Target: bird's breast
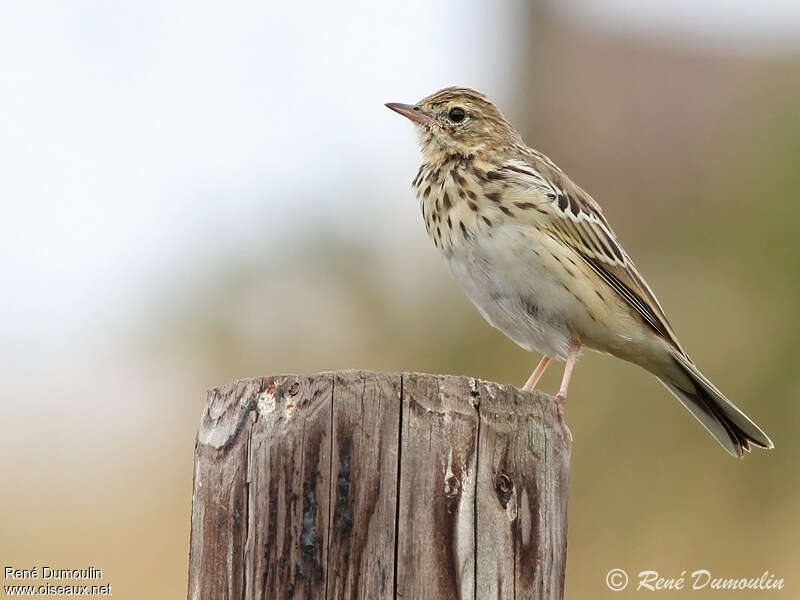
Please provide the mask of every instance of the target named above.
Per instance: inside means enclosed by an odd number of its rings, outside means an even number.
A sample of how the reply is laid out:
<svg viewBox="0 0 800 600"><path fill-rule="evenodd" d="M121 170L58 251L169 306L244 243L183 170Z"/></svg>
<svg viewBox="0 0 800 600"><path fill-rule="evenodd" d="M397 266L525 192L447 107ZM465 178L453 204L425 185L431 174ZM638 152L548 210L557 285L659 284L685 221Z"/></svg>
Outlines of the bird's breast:
<svg viewBox="0 0 800 600"><path fill-rule="evenodd" d="M487 321L525 349L538 351L553 357L564 358L568 350L570 340L574 335L569 326L568 312L576 300L565 288L549 262L541 240L526 229L509 223L497 227L492 237L475 237L452 249L446 256L449 269L463 291Z"/></svg>
<svg viewBox="0 0 800 600"><path fill-rule="evenodd" d="M412 183L420 203L424 223L428 234L434 243L446 256L460 248L473 247L475 239L495 236L495 231L509 222L513 223L520 209L511 202L513 195L507 193L507 185L493 165L472 157L447 160L439 164L427 163L422 165Z"/></svg>
<svg viewBox="0 0 800 600"><path fill-rule="evenodd" d="M568 351L569 343L597 318L586 306L593 298L581 283L578 264L562 244L545 233L538 220L539 214L530 202L516 205L513 190L508 189L501 175L489 165L469 161L438 165L424 164L412 183L419 197L426 230L447 261L450 270L462 289L486 320L524 348L563 358Z"/></svg>

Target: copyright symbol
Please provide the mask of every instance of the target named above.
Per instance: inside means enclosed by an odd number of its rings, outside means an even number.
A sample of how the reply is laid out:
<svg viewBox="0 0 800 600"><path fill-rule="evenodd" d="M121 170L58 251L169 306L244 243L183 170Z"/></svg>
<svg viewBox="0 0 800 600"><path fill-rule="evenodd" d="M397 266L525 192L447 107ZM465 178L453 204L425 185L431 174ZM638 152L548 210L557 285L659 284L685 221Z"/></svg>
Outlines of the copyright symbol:
<svg viewBox="0 0 800 600"><path fill-rule="evenodd" d="M628 574L622 569L618 569L613 569L608 572L606 578L606 583L609 588L614 591L622 591L628 586Z"/></svg>

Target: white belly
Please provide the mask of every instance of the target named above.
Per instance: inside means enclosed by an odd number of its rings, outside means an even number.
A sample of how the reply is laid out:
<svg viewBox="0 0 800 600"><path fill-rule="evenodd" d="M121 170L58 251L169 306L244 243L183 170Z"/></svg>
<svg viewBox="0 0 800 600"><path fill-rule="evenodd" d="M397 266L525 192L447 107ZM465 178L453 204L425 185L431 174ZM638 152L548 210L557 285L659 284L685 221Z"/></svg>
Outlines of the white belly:
<svg viewBox="0 0 800 600"><path fill-rule="evenodd" d="M485 235L477 236L445 253L450 270L463 290L487 321L525 349L534 350L554 358L565 359L568 352L570 340L576 337L576 327L590 319L584 307L563 284L563 277L557 277L559 264L551 254L552 248L544 248L528 230L508 223L492 229L491 236Z"/></svg>

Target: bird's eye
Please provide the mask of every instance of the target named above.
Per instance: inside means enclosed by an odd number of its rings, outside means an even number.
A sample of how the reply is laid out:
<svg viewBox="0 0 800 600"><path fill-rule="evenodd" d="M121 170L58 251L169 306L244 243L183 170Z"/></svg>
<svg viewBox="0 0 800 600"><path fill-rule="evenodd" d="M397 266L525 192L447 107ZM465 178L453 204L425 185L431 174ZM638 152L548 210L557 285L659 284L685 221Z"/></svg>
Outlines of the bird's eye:
<svg viewBox="0 0 800 600"><path fill-rule="evenodd" d="M448 116L449 120L455 123L460 123L465 119L466 115L465 110L459 107L454 107L449 111Z"/></svg>

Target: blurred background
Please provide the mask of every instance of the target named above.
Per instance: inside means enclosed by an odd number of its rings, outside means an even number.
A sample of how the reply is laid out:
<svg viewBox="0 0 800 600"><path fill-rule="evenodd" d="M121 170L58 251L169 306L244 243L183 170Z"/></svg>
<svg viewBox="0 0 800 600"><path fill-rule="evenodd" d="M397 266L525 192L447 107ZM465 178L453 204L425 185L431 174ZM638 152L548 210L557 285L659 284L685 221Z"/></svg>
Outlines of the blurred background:
<svg viewBox="0 0 800 600"><path fill-rule="evenodd" d="M571 386L568 418L574 437L567 588L568 598L617 597L604 584L608 569L657 570L671 577L703 567L722 577L758 577L766 570L786 579L785 597L798 597L800 483L797 478L800 369L796 368L800 285L800 3L791 0L634 1L329 3L167 2L110 3L82 0L0 4L0 274L0 375L0 560L4 566L100 567L116 598L178 598L186 594L194 438L209 388L245 376L351 368L466 374L521 384L540 357L525 353L484 322L453 283L424 229L410 183L420 161L411 125L382 106L385 101L412 102L445 85L462 84L487 92L532 145L548 154L597 199L659 297L684 344L706 374L773 437L777 449L732 460L654 378L633 366L586 353ZM555 391L561 370L552 368L540 386Z"/></svg>

